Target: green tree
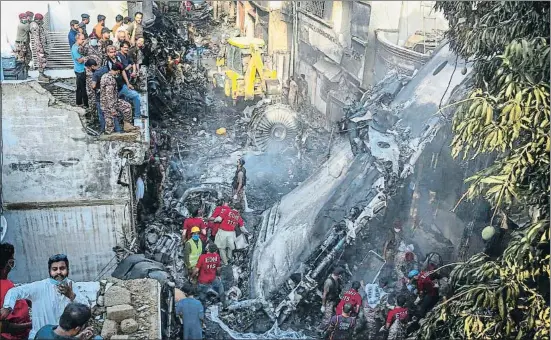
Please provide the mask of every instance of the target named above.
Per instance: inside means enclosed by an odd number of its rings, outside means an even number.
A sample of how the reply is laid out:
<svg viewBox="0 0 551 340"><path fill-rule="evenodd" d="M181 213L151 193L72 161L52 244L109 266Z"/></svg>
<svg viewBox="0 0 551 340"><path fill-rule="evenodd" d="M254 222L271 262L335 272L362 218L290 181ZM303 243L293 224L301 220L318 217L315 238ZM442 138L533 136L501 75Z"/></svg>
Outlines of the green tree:
<svg viewBox="0 0 551 340"><path fill-rule="evenodd" d="M492 156L494 163L466 180L470 184L463 198L470 199L483 196L493 208L492 223L496 215L516 218L513 213L528 217L530 221L515 232L502 256L493 261L483 254L478 254L454 268L450 276L453 289L453 296L435 307L417 334L422 339L494 338L541 339L549 338L550 317L549 302L549 158L550 146L549 123L550 118L549 97L550 63L549 2L507 2L479 1L473 2L436 2L435 8L443 12L449 23L449 29L446 34L451 48L459 57L474 62L473 89L468 97L456 103L453 125L452 156L467 159Z"/></svg>

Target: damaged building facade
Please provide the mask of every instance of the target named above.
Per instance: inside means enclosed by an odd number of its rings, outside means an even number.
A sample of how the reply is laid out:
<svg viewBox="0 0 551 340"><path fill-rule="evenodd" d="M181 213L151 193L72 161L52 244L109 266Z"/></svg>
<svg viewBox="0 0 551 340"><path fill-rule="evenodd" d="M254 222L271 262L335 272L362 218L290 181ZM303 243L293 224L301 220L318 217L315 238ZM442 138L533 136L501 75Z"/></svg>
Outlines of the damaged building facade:
<svg viewBox="0 0 551 340"><path fill-rule="evenodd" d="M425 1L391 2L387 3L375 1L308 1L302 2L280 1L236 1L236 6L227 8L228 16L235 17L235 24L243 36L261 38L267 42L271 63L283 85L292 76L298 77L304 73L308 85L309 102L325 117L325 127L330 130L330 126L343 117L343 107L360 98L364 91L384 78L388 70L397 70L407 75L411 75L428 61L431 52L442 38L443 30L447 28L447 23L441 14L431 10L435 2Z"/></svg>

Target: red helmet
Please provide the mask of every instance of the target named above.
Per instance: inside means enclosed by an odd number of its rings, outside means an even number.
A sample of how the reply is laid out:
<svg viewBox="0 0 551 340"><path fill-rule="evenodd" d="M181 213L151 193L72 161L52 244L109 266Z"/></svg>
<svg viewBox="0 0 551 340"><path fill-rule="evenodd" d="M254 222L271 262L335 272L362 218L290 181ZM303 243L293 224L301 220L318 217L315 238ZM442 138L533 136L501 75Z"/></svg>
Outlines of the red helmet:
<svg viewBox="0 0 551 340"><path fill-rule="evenodd" d="M43 20L43 18L44 18L42 14L38 13L34 15L34 19L37 20Z"/></svg>
<svg viewBox="0 0 551 340"><path fill-rule="evenodd" d="M26 14L28 16L33 17L34 13L30 11L27 11Z"/></svg>
<svg viewBox="0 0 551 340"><path fill-rule="evenodd" d="M19 19L25 19L27 18L27 14L25 13L20 13L19 15Z"/></svg>

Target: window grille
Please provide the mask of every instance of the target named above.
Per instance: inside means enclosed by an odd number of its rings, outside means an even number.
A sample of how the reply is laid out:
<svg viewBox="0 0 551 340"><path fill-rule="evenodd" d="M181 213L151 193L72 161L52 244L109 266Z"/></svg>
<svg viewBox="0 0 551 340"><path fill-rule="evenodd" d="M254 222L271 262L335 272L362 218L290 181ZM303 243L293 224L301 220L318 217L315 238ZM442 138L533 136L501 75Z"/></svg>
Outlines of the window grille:
<svg viewBox="0 0 551 340"><path fill-rule="evenodd" d="M320 18L325 18L326 10L326 1L306 1L304 2L298 2L298 7L303 10L311 14Z"/></svg>

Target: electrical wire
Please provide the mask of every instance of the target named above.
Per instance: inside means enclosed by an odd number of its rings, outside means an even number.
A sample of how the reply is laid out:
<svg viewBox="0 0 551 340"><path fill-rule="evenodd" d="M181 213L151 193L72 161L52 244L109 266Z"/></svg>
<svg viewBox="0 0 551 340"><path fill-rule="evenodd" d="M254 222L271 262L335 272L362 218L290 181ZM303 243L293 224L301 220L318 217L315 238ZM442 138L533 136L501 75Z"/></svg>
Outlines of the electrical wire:
<svg viewBox="0 0 551 340"><path fill-rule="evenodd" d="M443 100L451 84L451 82L452 80L457 67L458 59L459 56L457 54L456 57L453 71L451 75L445 91L442 96L439 105L439 110L441 109Z"/></svg>

